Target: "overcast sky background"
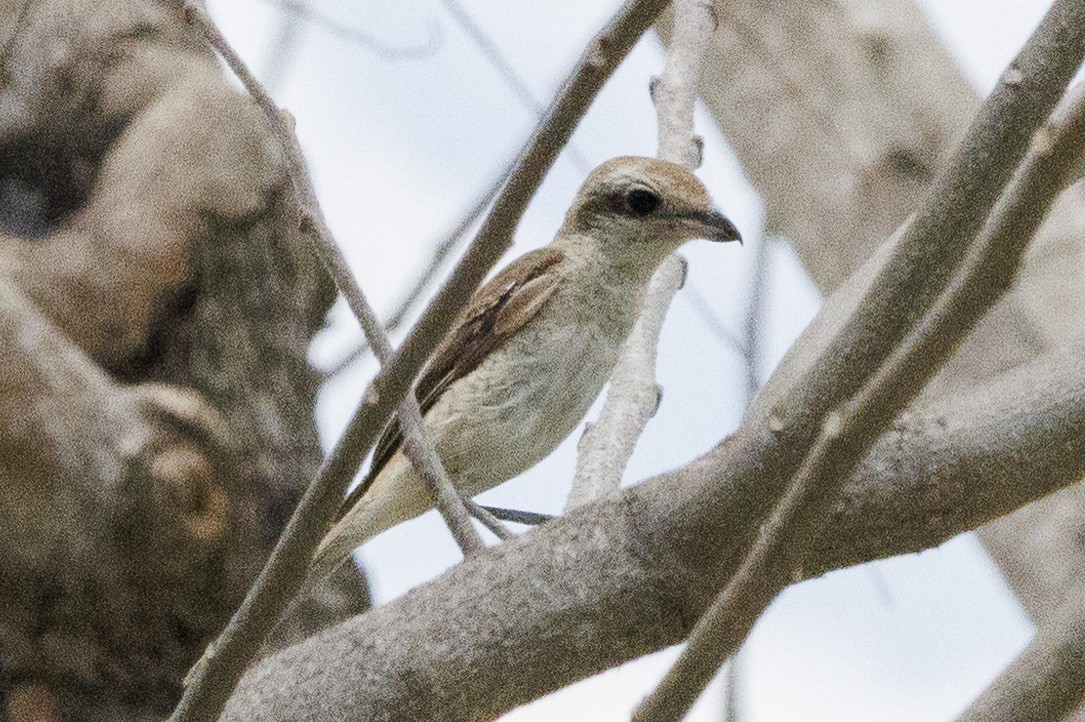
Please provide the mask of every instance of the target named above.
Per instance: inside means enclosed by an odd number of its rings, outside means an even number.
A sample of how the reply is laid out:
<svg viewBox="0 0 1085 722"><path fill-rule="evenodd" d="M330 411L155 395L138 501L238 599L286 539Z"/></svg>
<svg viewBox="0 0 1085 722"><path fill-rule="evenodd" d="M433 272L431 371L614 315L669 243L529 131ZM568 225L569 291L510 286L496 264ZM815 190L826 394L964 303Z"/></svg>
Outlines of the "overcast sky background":
<svg viewBox="0 0 1085 722"><path fill-rule="evenodd" d="M518 98L440 0L417 2L312 0L304 5L319 15L293 24L294 41L282 43L289 16L277 0L212 0L211 9L226 35L295 119L325 213L371 301L386 317L432 253L433 246L470 208L526 139L534 124L534 111ZM837 572L787 590L761 619L741 655L741 719L751 722L944 720L953 718L1029 640L1033 628L974 537L966 534L930 551ZM699 175L748 241L744 247L693 242L682 250L691 263L688 285L675 299L662 334L658 374L665 395L626 472L627 484L690 461L738 426L745 401L743 365L730 340L697 312L694 294L705 299L728 332L740 336L748 305L752 263L761 234L762 205L706 112L699 108L696 128L705 138L705 161ZM661 43L651 34L644 38L603 91L529 209L517 233L514 256L549 242L587 169L617 154L655 154L656 124L646 85L665 63ZM612 0L511 2L498 0L463 0L464 8L509 61L536 101L546 103L589 39L619 5ZM1032 0L920 0L936 29L981 92L987 92L1049 4ZM460 553L434 512L372 540L359 554L379 603L385 603L460 561ZM516 710L506 720L622 720L676 658L676 648L634 661ZM763 380L816 311L820 298L785 241L770 242L767 302L761 329L766 351L758 374ZM479 497L485 503L552 513L560 513L572 477L578 431L550 457L525 475ZM326 446L333 444L376 366L369 360L354 364L324 386L317 413ZM341 302L312 350L314 363L330 369L358 343L361 335ZM722 686L716 683L688 719L722 720ZM430 48L420 56L394 59L374 50L366 37L393 49Z"/></svg>

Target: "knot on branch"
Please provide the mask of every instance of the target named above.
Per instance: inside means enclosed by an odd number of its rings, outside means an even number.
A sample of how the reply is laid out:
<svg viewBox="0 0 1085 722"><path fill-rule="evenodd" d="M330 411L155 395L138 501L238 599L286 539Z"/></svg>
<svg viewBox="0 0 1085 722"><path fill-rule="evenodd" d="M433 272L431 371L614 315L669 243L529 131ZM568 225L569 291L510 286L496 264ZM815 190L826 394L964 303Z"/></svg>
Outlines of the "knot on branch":
<svg viewBox="0 0 1085 722"><path fill-rule="evenodd" d="M222 417L193 390L150 382L130 389L139 417L146 423L129 454L129 487L136 487L135 503L130 507L138 518L130 520L158 540L171 540L168 544L152 543L155 552L170 555L185 567L192 563L181 550L204 557L222 542L228 527L230 500L220 481L231 476L234 455L228 427Z"/></svg>

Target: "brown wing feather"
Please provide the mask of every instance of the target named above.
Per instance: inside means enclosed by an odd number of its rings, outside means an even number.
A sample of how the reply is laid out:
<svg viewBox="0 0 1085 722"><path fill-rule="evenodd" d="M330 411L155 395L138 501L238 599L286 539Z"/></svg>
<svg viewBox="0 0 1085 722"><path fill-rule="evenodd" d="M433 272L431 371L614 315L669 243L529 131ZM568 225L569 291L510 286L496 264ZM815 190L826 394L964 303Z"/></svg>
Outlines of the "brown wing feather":
<svg viewBox="0 0 1085 722"><path fill-rule="evenodd" d="M414 388L423 416L454 383L468 374L538 313L557 287L556 274L545 273L564 258L562 252L548 247L526 253L504 269L475 293L459 320L437 348ZM398 450L403 437L398 423L394 418L385 429L376 446L371 466L365 478L342 503L338 518L342 518L364 495L378 474Z"/></svg>

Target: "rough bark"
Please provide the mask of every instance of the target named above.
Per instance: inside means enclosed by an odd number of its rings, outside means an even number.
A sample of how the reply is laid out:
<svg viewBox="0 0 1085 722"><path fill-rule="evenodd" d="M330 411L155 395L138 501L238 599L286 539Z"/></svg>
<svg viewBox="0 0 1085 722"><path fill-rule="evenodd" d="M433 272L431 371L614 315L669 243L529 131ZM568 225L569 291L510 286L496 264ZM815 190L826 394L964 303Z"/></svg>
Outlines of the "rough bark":
<svg viewBox="0 0 1085 722"><path fill-rule="evenodd" d="M0 608L0 696L10 718L46 712L56 719L101 720L159 718L176 702L181 678L242 598L321 456L311 415L318 376L305 364L308 342L331 300L330 287L284 211L282 158L257 112L227 85L214 59L184 23L176 2L0 1L0 219L6 232L0 239ZM310 626L365 605L364 584L349 575L315 602Z"/></svg>
<svg viewBox="0 0 1085 722"><path fill-rule="evenodd" d="M690 466L625 492L621 500L593 506L455 570L400 601L290 649L254 669L228 708L239 718L312 714L345 718L417 718L439 714L446 719L485 719L514 704L681 637L743 555L758 527L817 435L820 419L851 397L945 284L1033 136L1085 54L1080 3L1059 0L1015 61L1016 73L990 95L914 218L832 296L777 370L736 434ZM1034 498L1021 491L1073 482L1081 473L1078 402L1061 410L1043 400L1080 398L1081 383L1058 375L1080 367L1075 360L1055 359L1050 366L1031 367L951 402L927 437L949 443L950 455L981 448L955 475L921 466L937 458L933 449L904 446L873 467L884 476L911 465L902 499L881 498L855 520L852 486L827 526L833 534L797 540L806 552L804 569L789 568L796 578L834 566L927 546ZM988 428L977 445L956 433L984 420L991 409L998 429ZM1036 415L1025 421L1012 404L1021 401L1021 389L1038 392L1019 408ZM967 478L981 469L980 484L970 485ZM290 685L300 679L309 692ZM876 455L884 439L868 451Z"/></svg>
<svg viewBox="0 0 1085 722"><path fill-rule="evenodd" d="M1029 645L958 718L956 722L1056 722L1067 719L1068 714L1081 715L1081 710L1075 711L1085 693L1085 624L1085 596L1079 582L1066 596L1062 607L1046 619Z"/></svg>
<svg viewBox="0 0 1085 722"><path fill-rule="evenodd" d="M737 562L757 527L750 509L765 487L783 483L750 473L742 439L734 439L686 467L626 490L620 499L591 504L466 563L384 607L335 626L258 664L247 674L227 708L223 720L299 720L484 719L628 659L680 641ZM856 468L829 525L834 532L813 544L802 578L872 559L927 548L1078 478L1085 469L1080 427L1085 418L1085 365L1073 355L1045 358L1003 375L987 386L907 411Z"/></svg>
<svg viewBox="0 0 1085 722"><path fill-rule="evenodd" d="M838 0L827 3L717 3L722 29L702 87L702 96L765 200L769 229L790 236L808 270L824 293L833 290L872 251L872 243L901 222L923 194L931 177L979 100L914 4L885 0L870 2ZM1072 190L1059 201L1033 245L1016 290L999 304L933 384L927 395L964 388L1041 353L1045 347L1062 347L1081 340L1082 239L1085 235L1085 213L1080 190ZM1031 616L1039 623L1062 604L1066 587L1085 572L1081 491L1075 486L980 530L980 536Z"/></svg>

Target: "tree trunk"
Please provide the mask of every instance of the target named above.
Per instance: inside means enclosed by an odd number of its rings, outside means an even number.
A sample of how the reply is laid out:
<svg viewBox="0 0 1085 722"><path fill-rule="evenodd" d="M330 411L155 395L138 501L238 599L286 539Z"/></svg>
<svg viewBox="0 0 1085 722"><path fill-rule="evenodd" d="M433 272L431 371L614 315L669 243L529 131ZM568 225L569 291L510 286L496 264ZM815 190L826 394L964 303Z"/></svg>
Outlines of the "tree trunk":
<svg viewBox="0 0 1085 722"><path fill-rule="evenodd" d="M216 60L181 18L179 4L144 1L41 0L0 2L0 220L7 232L0 240L0 609L0 696L9 719L157 720L175 704L183 675L237 607L321 458L312 415L319 376L306 363L307 346L333 298L330 285L286 211L282 156L250 102L229 89ZM346 574L314 601L305 623L310 628L367 604L361 577ZM283 630L279 644L305 630Z"/></svg>

